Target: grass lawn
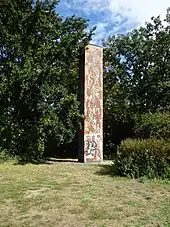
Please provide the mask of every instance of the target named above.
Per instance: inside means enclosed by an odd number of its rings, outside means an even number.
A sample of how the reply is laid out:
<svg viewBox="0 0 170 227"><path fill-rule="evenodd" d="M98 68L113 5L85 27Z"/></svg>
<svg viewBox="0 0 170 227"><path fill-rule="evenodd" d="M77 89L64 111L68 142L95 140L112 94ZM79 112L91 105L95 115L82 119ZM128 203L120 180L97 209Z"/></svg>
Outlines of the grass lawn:
<svg viewBox="0 0 170 227"><path fill-rule="evenodd" d="M113 177L109 175L109 165L98 165L75 163L65 163L57 162L53 164L45 164L35 165L31 164L23 165L15 165L11 163L0 164L0 226L3 227L41 226L46 227L50 226L53 227L90 227L139 226L170 226L170 182L166 181L146 180L133 180L125 178Z"/></svg>

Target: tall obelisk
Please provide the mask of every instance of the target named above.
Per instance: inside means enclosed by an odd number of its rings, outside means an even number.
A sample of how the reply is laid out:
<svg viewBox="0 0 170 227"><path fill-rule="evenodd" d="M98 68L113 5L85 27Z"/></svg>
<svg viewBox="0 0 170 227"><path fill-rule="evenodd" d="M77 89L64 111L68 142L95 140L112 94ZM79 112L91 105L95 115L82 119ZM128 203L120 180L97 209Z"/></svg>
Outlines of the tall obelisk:
<svg viewBox="0 0 170 227"><path fill-rule="evenodd" d="M81 58L80 63L80 80L81 84L80 93L80 97L82 104L82 111L84 115L84 121L83 128L80 134L79 141L79 161L84 162L103 162L103 49L98 46L89 44L86 48L84 54Z"/></svg>

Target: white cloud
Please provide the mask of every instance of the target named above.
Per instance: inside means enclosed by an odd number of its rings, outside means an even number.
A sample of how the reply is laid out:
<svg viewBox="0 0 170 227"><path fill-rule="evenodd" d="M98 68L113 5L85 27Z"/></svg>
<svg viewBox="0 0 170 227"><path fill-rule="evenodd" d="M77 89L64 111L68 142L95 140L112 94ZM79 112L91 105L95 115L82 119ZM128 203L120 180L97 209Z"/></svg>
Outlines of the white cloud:
<svg viewBox="0 0 170 227"><path fill-rule="evenodd" d="M108 0L86 0L86 2L85 6L86 6L84 10L87 12L95 11L96 12L100 12L106 10L108 10L109 4Z"/></svg>
<svg viewBox="0 0 170 227"><path fill-rule="evenodd" d="M160 15L163 18L165 18L166 11L167 9L170 5L170 1L168 0L127 0L107 0L109 1L109 5L108 9L112 14L114 17L115 13L119 13L123 16L127 18L129 22L133 23L135 22L139 24L140 25L144 24L147 20L148 22L152 16L156 16Z"/></svg>
<svg viewBox="0 0 170 227"><path fill-rule="evenodd" d="M113 24L111 34L119 32L117 31L125 32L132 29L145 24L146 21L150 21L151 16L156 16L160 15L163 20L165 17L167 8L170 6L170 0L87 0L86 10L90 10L88 11L94 10L99 13L103 11L104 12L108 12L108 17L102 22L108 22L111 24ZM99 30L96 34L98 38L103 37L103 38L108 35L108 31L104 30L104 25L102 31L100 27L99 26ZM101 27L101 22L99 24Z"/></svg>
<svg viewBox="0 0 170 227"><path fill-rule="evenodd" d="M97 27L95 31L95 35L92 42L95 43L99 43L97 42L101 43L100 42L104 37L106 33L106 27L107 27L109 23L103 22L99 22L96 24L96 28Z"/></svg>
<svg viewBox="0 0 170 227"><path fill-rule="evenodd" d="M87 15L91 22L97 26L96 34L92 42L97 42L103 38L106 38L108 35L121 32L126 32L141 25L144 25L146 21L149 21L152 16L156 16L160 15L163 20L165 17L167 8L170 7L170 0L62 0L67 2L74 12L75 11L82 12ZM98 15L98 19L100 17L101 13L105 14L101 18L96 20L95 16Z"/></svg>
<svg viewBox="0 0 170 227"><path fill-rule="evenodd" d="M84 6L85 6L83 10L88 13L91 11L91 13L95 11L96 12L106 11L110 12L112 16L115 16L116 14L120 14L121 16L126 17L131 21L135 21L141 25L142 24L149 20L152 16L156 16L161 15L161 17L165 17L166 11L167 9L170 5L170 1L168 0L87 0L85 1L84 2ZM83 2L83 0L74 0L74 2L78 4Z"/></svg>

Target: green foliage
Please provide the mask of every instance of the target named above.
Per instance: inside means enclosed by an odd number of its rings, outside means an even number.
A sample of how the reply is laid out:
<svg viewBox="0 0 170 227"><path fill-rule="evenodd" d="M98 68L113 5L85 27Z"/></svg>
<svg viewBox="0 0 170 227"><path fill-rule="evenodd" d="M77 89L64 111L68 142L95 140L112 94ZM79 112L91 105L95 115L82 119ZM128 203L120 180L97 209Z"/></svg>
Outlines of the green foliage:
<svg viewBox="0 0 170 227"><path fill-rule="evenodd" d="M10 155L8 151L6 150L2 150L1 146L0 148L0 163L3 163L9 161L13 161L14 159L14 157Z"/></svg>
<svg viewBox="0 0 170 227"><path fill-rule="evenodd" d="M153 178L170 178L170 141L166 141L162 139L158 140L158 139L136 140L128 139L121 143L121 144L118 149L116 161L116 166L118 173L124 176L128 176L136 178L142 177Z"/></svg>
<svg viewBox="0 0 170 227"><path fill-rule="evenodd" d="M82 115L80 113L80 104L78 100L79 70L79 56L91 39L94 29L87 33L88 22L82 18L70 17L63 19L57 12L58 0L53 0L0 0L0 7L0 90L0 144L3 150L7 150L10 155L16 155L22 158L40 159L44 154L48 155L51 141L55 148L75 142L76 133L81 126ZM163 114L161 123L157 114L157 124L153 122L154 117L148 116L143 117L135 123L135 117L148 112L169 111L170 107L170 60L169 56L170 40L170 10L167 10L166 24L161 21L160 17L152 18L152 22L125 35L111 36L104 43L104 130L105 155L113 154L122 140L134 136L133 128L135 124L135 132L137 136L146 137L152 136L169 138L169 120Z"/></svg>
<svg viewBox="0 0 170 227"><path fill-rule="evenodd" d="M57 14L57 7L58 1L52 0L39 1L27 0L23 1L19 0L2 0L0 3L1 14L0 15L0 28L1 32L0 37L0 142L3 149L7 149L10 154L17 155L24 158L41 158L45 150L49 134L52 134L56 141L56 147L62 144L71 142L75 136L75 132L80 126L81 114L77 95L78 93L78 59L79 55L91 38L93 31L87 32L85 30L88 25L83 18L69 17L64 20Z"/></svg>
<svg viewBox="0 0 170 227"><path fill-rule="evenodd" d="M136 120L136 116L150 112L154 113L158 111L164 112L170 110L170 60L169 56L170 42L170 9L167 10L166 23L161 21L160 17L152 18L151 22L146 24L146 26L135 29L127 34L110 36L107 40L103 41L104 51L104 121L105 150L109 153L113 153L120 141L126 138L133 137L133 128Z"/></svg>
<svg viewBox="0 0 170 227"><path fill-rule="evenodd" d="M104 140L105 154L107 158L112 154L114 154L116 150L118 145L120 144L121 140L125 139L125 138L133 135L133 130L134 122L133 115L130 111L126 97L123 89L120 84L119 85L118 83L113 86L111 90L106 94L107 90L104 90L105 94L104 96L105 102L104 107ZM107 81L105 84L106 85Z"/></svg>
<svg viewBox="0 0 170 227"><path fill-rule="evenodd" d="M148 113L141 115L141 117L140 118L136 120L135 129L134 127L135 137L140 138L147 138L154 137L158 139L163 138L163 139L167 139L170 138L170 114L169 112L165 112L161 113L162 112L158 112L154 113Z"/></svg>

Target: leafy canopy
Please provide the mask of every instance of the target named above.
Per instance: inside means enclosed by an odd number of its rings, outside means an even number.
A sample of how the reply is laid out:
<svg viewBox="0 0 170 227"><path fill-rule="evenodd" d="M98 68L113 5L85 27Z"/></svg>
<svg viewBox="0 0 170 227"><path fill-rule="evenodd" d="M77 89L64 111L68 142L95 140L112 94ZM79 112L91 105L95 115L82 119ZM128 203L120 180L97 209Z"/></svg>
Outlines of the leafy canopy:
<svg viewBox="0 0 170 227"><path fill-rule="evenodd" d="M104 109L105 143L106 149L114 149L115 145L118 145L124 138L135 136L133 133L133 127L136 117L138 118L142 114L149 112L154 113L159 111L162 112L170 111L170 31L170 9L168 9L165 21L161 21L160 17L152 18L152 21L144 26L134 30L124 35L113 35L103 42L104 48Z"/></svg>
<svg viewBox="0 0 170 227"><path fill-rule="evenodd" d="M55 140L56 147L62 144L71 142L75 136L76 131L80 124L81 116L79 110L79 104L77 95L78 91L78 56L90 40L93 33L93 29L89 32L85 32L88 25L86 20L74 16L63 19L57 12L58 1L52 0L37 1L29 0L0 0L0 7L1 11L0 18L0 114L0 142L2 149L6 149L12 154L18 155L21 157L30 157L37 158L42 156L47 147L49 136Z"/></svg>

